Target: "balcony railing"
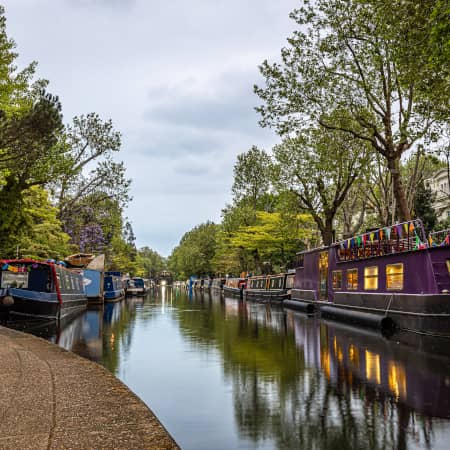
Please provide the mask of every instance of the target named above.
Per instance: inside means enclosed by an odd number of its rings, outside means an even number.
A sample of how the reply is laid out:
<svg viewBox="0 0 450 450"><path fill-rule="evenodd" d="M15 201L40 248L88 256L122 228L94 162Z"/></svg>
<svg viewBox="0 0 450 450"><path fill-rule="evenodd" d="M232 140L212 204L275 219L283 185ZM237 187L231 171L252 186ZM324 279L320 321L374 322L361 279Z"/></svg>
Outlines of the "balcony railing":
<svg viewBox="0 0 450 450"><path fill-rule="evenodd" d="M357 260L423 249L429 247L421 220L417 219L409 221L370 231L336 243L338 261L346 261Z"/></svg>

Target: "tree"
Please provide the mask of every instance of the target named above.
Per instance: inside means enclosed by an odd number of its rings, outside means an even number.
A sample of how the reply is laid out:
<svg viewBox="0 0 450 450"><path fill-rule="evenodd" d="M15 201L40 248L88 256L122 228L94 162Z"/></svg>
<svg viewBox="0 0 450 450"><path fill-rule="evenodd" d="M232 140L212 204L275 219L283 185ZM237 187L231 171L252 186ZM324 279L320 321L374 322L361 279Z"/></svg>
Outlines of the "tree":
<svg viewBox="0 0 450 450"><path fill-rule="evenodd" d="M418 185L414 201L414 212L416 217L421 219L423 223L425 231L428 235L434 228L437 222L437 217L436 212L433 206L435 196L429 187L428 188L422 180Z"/></svg>
<svg viewBox="0 0 450 450"><path fill-rule="evenodd" d="M21 235L18 244L18 252L20 257L36 259L46 259L51 258L57 260L62 260L66 256L72 253L74 249L70 244L70 236L63 232L61 223L57 217L57 208L51 205L48 196L48 192L39 186L35 186L23 192L23 212L28 225L28 232Z"/></svg>
<svg viewBox="0 0 450 450"><path fill-rule="evenodd" d="M264 150L260 150L254 145L248 152L238 155L236 163L234 167L234 180L232 190L234 202L237 203L244 199L248 199L255 212L257 208L257 203L260 198L269 191L270 185L271 159Z"/></svg>
<svg viewBox="0 0 450 450"><path fill-rule="evenodd" d="M321 234L324 245L332 244L334 237L333 222L337 213L355 180L363 176L368 165L368 151L367 146L361 145L356 139L348 139L345 133L327 130L313 129L308 132L293 138L286 139L283 143L274 147L274 156L277 163L277 168L275 177L276 183L281 190L290 190L296 194L301 207L311 214Z"/></svg>
<svg viewBox="0 0 450 450"><path fill-rule="evenodd" d="M64 133L66 143L71 161L71 170L57 180L53 187L60 211L60 216L64 222L76 209L78 205L85 203L85 199L89 198L90 206L94 208L106 200L113 199L118 202L121 206L125 206L131 199L129 195L130 180L125 178L125 168L123 162L116 163L112 158L112 153L120 150L121 142L120 132L115 131L111 120L104 121L95 113L91 113L85 116L75 117L72 125L66 127ZM88 166L93 168L87 172Z"/></svg>
<svg viewBox="0 0 450 450"><path fill-rule="evenodd" d="M23 215L23 192L34 186L44 186L67 170L68 166L65 149L59 139L62 126L61 106L57 98L42 91L30 107L8 115L0 112L0 167L3 171L3 181L0 192L0 216L2 220L0 224L0 250L3 256L10 256L15 253L17 242L15 231L18 227L26 227L26 221Z"/></svg>
<svg viewBox="0 0 450 450"><path fill-rule="evenodd" d="M197 226L183 235L178 246L174 249L169 257L168 265L169 269L178 277L182 278L186 278L192 275L197 275L201 276L213 274L212 262L216 249L216 239L219 226L209 221L205 223Z"/></svg>
<svg viewBox="0 0 450 450"><path fill-rule="evenodd" d="M261 125L274 127L283 137L318 124L324 129L341 131L356 139L362 144L367 143L386 160L391 175L399 218L407 220L411 217L400 169L400 161L405 152L425 139L436 139L437 124L448 119L448 89L440 73L430 68L426 48L419 41L428 42L430 29L428 21L420 28L419 13L429 17L432 2L423 1L426 10L418 11L413 0L318 0L313 2L304 1L304 5L290 15L300 27L288 41L289 45L282 50L282 63L269 64L266 60L259 68L265 79L265 87L255 86L255 91L264 102L257 110L261 113Z"/></svg>
<svg viewBox="0 0 450 450"><path fill-rule="evenodd" d="M148 247L143 247L138 250L137 257L138 264L139 268L137 274L140 276L150 278L155 278L159 272L166 268L166 262L164 258L155 251Z"/></svg>

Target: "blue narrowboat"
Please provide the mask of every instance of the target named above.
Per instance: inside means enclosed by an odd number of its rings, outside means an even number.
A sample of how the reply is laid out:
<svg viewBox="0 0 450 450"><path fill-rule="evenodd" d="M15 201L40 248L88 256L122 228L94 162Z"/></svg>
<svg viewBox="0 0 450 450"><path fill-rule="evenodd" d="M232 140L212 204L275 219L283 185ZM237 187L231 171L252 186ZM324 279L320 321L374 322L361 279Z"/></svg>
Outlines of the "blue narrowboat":
<svg viewBox="0 0 450 450"><path fill-rule="evenodd" d="M121 300L124 297L125 291L123 286L122 275L120 272L111 271L105 272L104 279L104 300L107 301L112 302Z"/></svg>
<svg viewBox="0 0 450 450"><path fill-rule="evenodd" d="M80 274L52 261L42 262L30 259L19 259L17 260L0 260L0 293L1 303L9 305L10 314L37 318L61 320L77 314L86 308L87 300L83 284L83 278Z"/></svg>

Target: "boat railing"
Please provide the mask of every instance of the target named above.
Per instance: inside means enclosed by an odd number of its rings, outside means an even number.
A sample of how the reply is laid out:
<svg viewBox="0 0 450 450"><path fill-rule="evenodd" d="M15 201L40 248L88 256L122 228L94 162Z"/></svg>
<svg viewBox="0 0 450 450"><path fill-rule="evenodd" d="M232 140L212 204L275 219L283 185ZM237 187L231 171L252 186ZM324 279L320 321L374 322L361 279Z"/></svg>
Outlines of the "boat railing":
<svg viewBox="0 0 450 450"><path fill-rule="evenodd" d="M350 261L405 252L428 248L428 242L426 238L422 222L419 218L410 221L404 222L370 231L336 243L338 259L340 261Z"/></svg>
<svg viewBox="0 0 450 450"><path fill-rule="evenodd" d="M431 246L450 246L450 229L444 229L446 230L441 230L430 233L428 239L430 247Z"/></svg>

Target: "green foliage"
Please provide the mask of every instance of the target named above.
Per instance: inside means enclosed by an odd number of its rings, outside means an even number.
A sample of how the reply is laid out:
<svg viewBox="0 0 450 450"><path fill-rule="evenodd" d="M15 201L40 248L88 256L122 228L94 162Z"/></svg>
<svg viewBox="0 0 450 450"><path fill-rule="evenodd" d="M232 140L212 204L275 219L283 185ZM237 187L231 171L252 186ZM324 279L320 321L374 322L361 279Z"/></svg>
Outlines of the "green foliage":
<svg viewBox="0 0 450 450"><path fill-rule="evenodd" d="M62 225L57 216L58 210L50 204L48 197L48 193L42 188L35 186L24 192L24 199L23 210L28 222L30 230L27 234L22 237L18 244L20 256L25 258L62 260L66 256L75 250L69 243L71 237L62 231Z"/></svg>
<svg viewBox="0 0 450 450"><path fill-rule="evenodd" d="M422 180L418 186L416 192L414 203L414 208L415 216L421 219L423 223L425 230L427 234L431 232L434 228L437 222L437 217L436 212L433 207L433 203L435 199L435 196L432 192L430 188L426 187L424 182Z"/></svg>
<svg viewBox="0 0 450 450"><path fill-rule="evenodd" d="M268 154L254 145L248 152L238 155L236 163L234 167L234 180L232 190L234 202L239 202L247 198L255 211L256 210L258 200L269 191L270 186L271 160Z"/></svg>
<svg viewBox="0 0 450 450"><path fill-rule="evenodd" d="M185 279L192 275L204 276L213 274L212 260L216 252L217 240L217 234L219 230L219 226L209 221L195 227L190 231L184 234L178 246L174 249L169 257L168 264L169 270L174 273L177 278Z"/></svg>
<svg viewBox="0 0 450 450"><path fill-rule="evenodd" d="M322 236L323 244L328 245L333 241L333 221L349 190L356 180L363 177L370 164L369 156L370 150L367 145L348 138L345 134L341 132L317 129L312 129L294 138L289 138L274 148L274 155L277 163L275 173L275 183L281 191L291 190L298 198L300 206L311 214Z"/></svg>
<svg viewBox="0 0 450 450"><path fill-rule="evenodd" d="M160 255L155 251L147 247L143 247L138 250L137 255L137 263L138 267L136 275L146 278L155 278L157 274L166 268L166 260Z"/></svg>
<svg viewBox="0 0 450 450"><path fill-rule="evenodd" d="M418 27L421 11L409 0L319 0L306 3L290 15L299 26L281 53L282 63L269 64L266 60L260 67L266 86L254 88L264 103L257 109L261 115L261 125L274 127L282 137L319 125L325 129L342 131L362 144L367 142L386 160L393 179L393 189L400 218L410 217L404 186L399 170L401 155L425 139L434 140L438 137L439 123L448 119L448 107L449 91L441 74L428 66L426 52L420 42L429 42L429 30L425 16L425 26Z"/></svg>

